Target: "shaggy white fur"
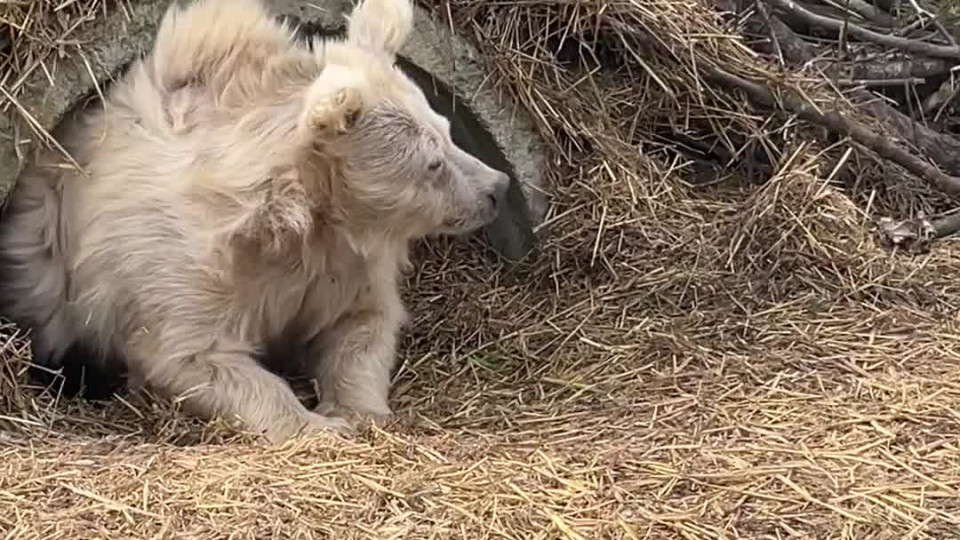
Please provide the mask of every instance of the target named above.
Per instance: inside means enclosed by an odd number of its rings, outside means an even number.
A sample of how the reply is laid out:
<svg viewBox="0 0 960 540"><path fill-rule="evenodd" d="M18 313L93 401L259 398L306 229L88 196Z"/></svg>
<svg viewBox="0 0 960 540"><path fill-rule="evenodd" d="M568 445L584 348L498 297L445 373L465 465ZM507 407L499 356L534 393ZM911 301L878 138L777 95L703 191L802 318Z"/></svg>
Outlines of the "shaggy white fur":
<svg viewBox="0 0 960 540"><path fill-rule="evenodd" d="M350 430L357 415L388 416L389 375L394 362L396 336L405 316L397 288L410 240L435 233L462 234L492 222L508 183L507 175L486 166L451 143L448 121L430 108L419 88L394 66L395 56L412 29L412 7L408 0L366 0L352 12L345 40L301 44L255 0L200 0L187 7L171 6L162 22L153 51L111 88L104 103L64 122L56 135L86 171L69 170L55 152L34 155L12 194L0 233L0 290L10 318L31 329L38 360L54 366L74 342L123 358L138 381L178 398L197 415L231 417L279 442L304 429ZM319 383L321 406L308 412L284 381L258 364L253 355L270 340L287 339L301 347L308 367Z"/></svg>

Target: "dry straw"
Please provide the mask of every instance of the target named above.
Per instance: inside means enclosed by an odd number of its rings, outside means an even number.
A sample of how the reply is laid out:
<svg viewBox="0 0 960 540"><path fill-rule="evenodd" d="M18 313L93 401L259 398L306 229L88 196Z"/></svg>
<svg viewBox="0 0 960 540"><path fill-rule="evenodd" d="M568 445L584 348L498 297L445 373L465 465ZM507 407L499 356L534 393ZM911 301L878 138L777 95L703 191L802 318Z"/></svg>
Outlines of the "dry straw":
<svg viewBox="0 0 960 540"><path fill-rule="evenodd" d="M948 199L843 139L823 142L825 132L788 114L771 114L716 80L717 71L798 96L824 110L850 111L849 99L814 64L789 69L777 47L763 48L739 20L695 1L460 0L430 6L483 48L495 83L529 109L551 148L551 206L538 259L522 270L496 267L474 241L438 240L419 247L407 297L414 320L403 341L395 397L398 422L353 440L315 439L274 447L186 418L151 396L126 394L104 403L62 400L25 384L26 344L9 326L0 346L0 537L22 539L135 538L524 538L535 539L747 538L960 539L960 362L956 314L960 299L960 251L946 240L928 255L913 257L881 251L869 229L873 217L942 209ZM105 7L79 0L57 12L55 2L8 5L4 20L17 52L5 60L4 85L10 85L68 21ZM691 151L677 154L678 140Z"/></svg>

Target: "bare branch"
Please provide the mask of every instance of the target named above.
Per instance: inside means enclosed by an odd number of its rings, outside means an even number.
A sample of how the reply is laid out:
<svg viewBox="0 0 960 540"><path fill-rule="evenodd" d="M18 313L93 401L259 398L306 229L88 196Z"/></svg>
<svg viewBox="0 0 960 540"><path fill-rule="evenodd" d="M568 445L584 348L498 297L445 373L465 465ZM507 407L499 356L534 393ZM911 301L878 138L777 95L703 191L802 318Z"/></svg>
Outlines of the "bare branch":
<svg viewBox="0 0 960 540"><path fill-rule="evenodd" d="M793 0L766 0L772 5L789 12L809 23L833 31L842 32L860 39L929 57L946 58L960 60L960 46L939 45L876 32L857 25L838 20L812 12Z"/></svg>
<svg viewBox="0 0 960 540"><path fill-rule="evenodd" d="M960 195L960 178L949 176L936 167L911 154L894 143L892 138L876 132L856 121L848 118L837 112L821 113L804 100L789 93L785 93L778 97L765 86L745 79L713 66L706 66L704 70L709 78L728 87L739 89L748 95L754 102L770 107L779 108L796 115L806 121L823 126L837 133L850 137L858 143L871 150L881 157L898 164L908 171L939 189L953 195Z"/></svg>
<svg viewBox="0 0 960 540"><path fill-rule="evenodd" d="M957 233L960 229L960 211L955 211L931 220L931 223L937 235L937 238L943 238Z"/></svg>
<svg viewBox="0 0 960 540"><path fill-rule="evenodd" d="M934 218L928 219L921 215L913 219L897 220L887 217L880 218L878 225L880 240L883 245L889 248L897 247L904 249L913 254L919 254L928 252L932 243L936 240L948 237L960 232L960 209Z"/></svg>
<svg viewBox="0 0 960 540"><path fill-rule="evenodd" d="M880 80L914 78L921 79L948 74L954 63L941 59L918 58L920 59L904 58L904 59L885 62L873 61L858 63L851 66L838 67L831 70L831 74L843 72L847 73L847 78L854 79Z"/></svg>
<svg viewBox="0 0 960 540"><path fill-rule="evenodd" d="M836 81L838 85L847 87L856 86L878 87L887 86L920 85L924 84L927 80L920 78L891 78L887 79L840 79Z"/></svg>
<svg viewBox="0 0 960 540"><path fill-rule="evenodd" d="M877 99L868 92L862 90L851 93L874 118L883 123L883 127L892 134L914 145L928 157L934 161L946 172L953 175L960 175L960 141L950 135L941 133L915 121L883 101ZM771 31L779 43L785 58L792 64L800 64L811 61L815 56L813 47L802 39L775 15L771 15L768 22ZM939 70L941 60L918 60L911 72L915 75L928 70Z"/></svg>
<svg viewBox="0 0 960 540"><path fill-rule="evenodd" d="M887 27L893 27L896 23L895 19L872 4L864 0L846 0L842 2L845 6L838 2L826 0L826 3L845 10L851 11L876 24Z"/></svg>

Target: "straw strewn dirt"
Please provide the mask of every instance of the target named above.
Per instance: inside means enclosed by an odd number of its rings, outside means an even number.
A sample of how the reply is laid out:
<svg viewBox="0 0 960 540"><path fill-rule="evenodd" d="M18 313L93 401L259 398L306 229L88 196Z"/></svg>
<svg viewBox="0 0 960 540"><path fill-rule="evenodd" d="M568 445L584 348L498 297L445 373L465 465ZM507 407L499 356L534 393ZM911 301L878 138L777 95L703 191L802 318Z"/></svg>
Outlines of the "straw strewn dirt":
<svg viewBox="0 0 960 540"><path fill-rule="evenodd" d="M398 422L351 440L320 438L274 447L177 415L173 407L150 396L126 394L102 403L59 399L26 383L27 344L8 326L0 350L0 530L9 538L532 538L544 539L737 538L960 539L960 281L960 246L946 238L925 255L892 254L879 246L873 225L879 215L907 218L951 208L951 198L842 137L824 141L826 130L788 115L770 113L710 75L712 68L849 116L877 130L890 128L867 107L850 107L864 91L840 91L822 65L792 63L749 30L749 12L738 18L693 1L457 1L436 4L437 12L485 47L493 81L532 111L552 151L551 211L540 232L544 243L536 259L516 270L496 266L473 240L438 240L419 247L407 297L414 321L404 339L394 401ZM836 43L814 43L815 53L836 60ZM876 45L849 44L861 56L878 53Z"/></svg>
<svg viewBox="0 0 960 540"><path fill-rule="evenodd" d="M126 2L110 0L9 0L0 5L0 84L10 97L16 97L22 91L25 80L36 70L46 71L52 80L58 58L70 53L72 48L84 45L77 32L87 23L106 13L106 9L124 9ZM3 108L6 112L10 107L9 99L4 101Z"/></svg>

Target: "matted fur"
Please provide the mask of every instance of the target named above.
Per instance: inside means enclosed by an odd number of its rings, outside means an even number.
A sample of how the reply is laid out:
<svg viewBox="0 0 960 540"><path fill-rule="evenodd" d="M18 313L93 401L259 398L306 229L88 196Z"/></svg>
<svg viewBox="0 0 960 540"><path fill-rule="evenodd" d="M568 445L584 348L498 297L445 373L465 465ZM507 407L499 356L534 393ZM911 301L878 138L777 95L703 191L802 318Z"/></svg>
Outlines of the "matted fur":
<svg viewBox="0 0 960 540"><path fill-rule="evenodd" d="M184 9L173 4L164 17L152 52L111 88L104 104L65 121L56 135L86 172L67 169L58 154L43 151L34 157L11 195L0 234L0 268L6 276L0 287L7 315L32 330L37 361L55 366L74 343L124 359L136 379L182 401L196 415L233 417L278 442L305 428L351 429L353 415L390 415L387 399L397 333L405 317L397 286L410 240L434 233L463 234L493 220L509 179L453 145L446 119L430 109L420 89L393 66L395 55L412 29L412 7L408 0L367 0L352 12L346 39L303 46L255 0L201 0ZM275 340L288 340L299 349L320 390L320 409L308 412L283 380L260 366L253 355Z"/></svg>

